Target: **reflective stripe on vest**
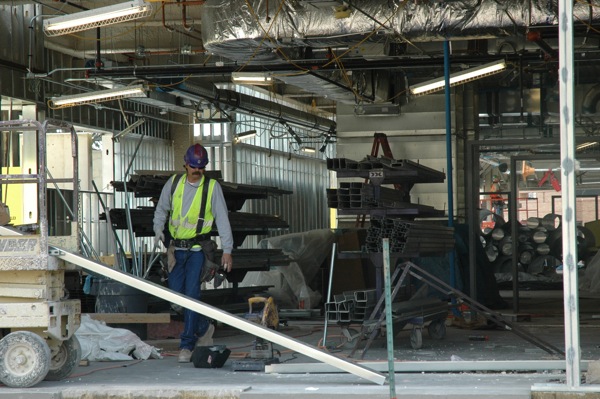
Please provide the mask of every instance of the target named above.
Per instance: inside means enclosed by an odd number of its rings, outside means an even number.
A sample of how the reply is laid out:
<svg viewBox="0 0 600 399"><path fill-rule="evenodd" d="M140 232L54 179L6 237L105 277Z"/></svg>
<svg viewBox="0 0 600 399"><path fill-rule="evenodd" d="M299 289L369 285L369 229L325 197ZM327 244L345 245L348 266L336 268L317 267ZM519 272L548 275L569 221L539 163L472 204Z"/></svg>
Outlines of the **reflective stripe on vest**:
<svg viewBox="0 0 600 399"><path fill-rule="evenodd" d="M176 239L189 239L194 238L197 234L197 224L199 223L200 205L205 177L203 176L197 189L191 205L186 214L182 216L183 199L183 195L186 184L187 177L183 176L179 181L176 189L172 197L172 210L169 225L169 230L172 237ZM214 215L212 213L211 200L216 180L210 178L205 208L205 213L202 228L200 234L206 234L211 231L214 219ZM186 189L191 189L191 186Z"/></svg>

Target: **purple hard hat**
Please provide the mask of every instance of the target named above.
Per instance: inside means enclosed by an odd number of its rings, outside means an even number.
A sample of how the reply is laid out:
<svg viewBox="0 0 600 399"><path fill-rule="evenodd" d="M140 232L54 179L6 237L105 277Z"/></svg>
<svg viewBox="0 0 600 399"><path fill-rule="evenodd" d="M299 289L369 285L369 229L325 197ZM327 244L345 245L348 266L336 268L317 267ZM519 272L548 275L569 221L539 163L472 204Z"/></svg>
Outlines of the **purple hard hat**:
<svg viewBox="0 0 600 399"><path fill-rule="evenodd" d="M186 152L184 158L185 163L194 168L204 168L209 162L207 150L203 146L199 144L195 144L190 146Z"/></svg>

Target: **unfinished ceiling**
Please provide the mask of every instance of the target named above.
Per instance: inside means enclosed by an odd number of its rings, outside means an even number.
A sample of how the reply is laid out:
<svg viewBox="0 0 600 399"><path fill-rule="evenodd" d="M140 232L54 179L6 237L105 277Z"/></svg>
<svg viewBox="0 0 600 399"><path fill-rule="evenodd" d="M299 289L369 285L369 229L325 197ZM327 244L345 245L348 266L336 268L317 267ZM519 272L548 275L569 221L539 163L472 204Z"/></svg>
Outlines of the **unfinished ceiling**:
<svg viewBox="0 0 600 399"><path fill-rule="evenodd" d="M166 110L200 115L197 111L215 106L223 111L236 109L274 118L296 112L289 122L302 122L323 131L335 131L334 117L337 103L353 104L363 112L371 105L401 105L410 100L406 95L407 86L443 75L443 40L450 39L452 70L461 70L499 59L506 59L511 67L498 77L483 79L479 83L485 88L520 89L534 86L542 81L555 82L557 63L557 2L539 0L498 2L493 0L463 1L323 1L317 0L275 1L261 0L150 1L153 11L145 18L67 35L43 38L45 48L74 57L72 67L66 71L70 85L84 89L130 84L140 80L152 87L149 102ZM576 62L578 67L591 71L577 77L582 81L596 79L599 50L598 9L599 1L575 2ZM44 17L31 19L42 38L42 20L54 15L68 14L125 2L121 0L82 1L74 0L0 1L0 5L36 4L36 12ZM264 92L264 102L259 105L230 80L233 72L265 72L273 79L258 90ZM37 76L51 81L58 78L54 71L35 71ZM64 66L60 75L65 76Z"/></svg>

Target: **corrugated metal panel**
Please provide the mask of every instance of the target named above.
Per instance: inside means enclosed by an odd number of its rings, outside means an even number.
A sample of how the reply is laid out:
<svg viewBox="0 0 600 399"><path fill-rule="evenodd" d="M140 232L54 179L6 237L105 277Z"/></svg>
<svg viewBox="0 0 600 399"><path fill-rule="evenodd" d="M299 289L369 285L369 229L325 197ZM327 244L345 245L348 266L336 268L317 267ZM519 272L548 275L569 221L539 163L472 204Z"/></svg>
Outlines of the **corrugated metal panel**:
<svg viewBox="0 0 600 399"><path fill-rule="evenodd" d="M205 123L198 126L196 134L202 138L202 143L209 151L209 164L208 169L221 171L225 181L258 186L270 186L292 191L290 195L277 196L262 200L248 200L240 211L249 213L275 215L279 216L289 224L289 230L274 231L269 235L277 235L325 228L329 228L329 212L326 199L326 188L329 188L329 174L326 165L326 157L332 157L335 152L335 143L328 144L324 152L318 151L326 140L322 133L294 126L293 130L302 138L302 145L314 148L315 153L307 154L300 151L300 146L292 137L287 128L277 120L271 120L243 114L231 114L236 118L234 123ZM256 136L236 143L234 139L236 135L250 130L256 130ZM248 236L244 242L243 247L254 247L263 237Z"/></svg>
<svg viewBox="0 0 600 399"><path fill-rule="evenodd" d="M99 220L99 216L104 210L95 192L85 191L80 191L80 202L79 219L81 230L80 235L83 242L95 251L96 255L106 255L116 252L113 234L108 223ZM103 205L110 209L114 207L114 195L110 193L100 193Z"/></svg>
<svg viewBox="0 0 600 399"><path fill-rule="evenodd" d="M139 145L141 135L133 134L122 137L120 141L114 145L114 177L116 181L129 181L130 177L138 170L173 170L173 149L169 141L145 137ZM132 194L128 194L116 192L114 208L126 208L127 200L130 209L141 207L149 207L153 206L149 198L134 198ZM131 248L130 244L131 240L128 231L119 232L125 249ZM135 240L137 251L141 248L147 248L148 244L147 239L140 238ZM126 174L129 168L128 176Z"/></svg>
<svg viewBox="0 0 600 399"><path fill-rule="evenodd" d="M292 191L294 194L277 197L271 197L265 200L248 200L242 209L243 212L277 215L287 222L290 227L287 231L272 232L272 235L277 235L325 228L329 227L329 213L327 207L325 190L328 186L328 174L325 161L321 159L306 157L298 155L271 151L249 146L234 146L236 183L270 186ZM245 248L255 246L263 237L248 237L244 243Z"/></svg>
<svg viewBox="0 0 600 399"><path fill-rule="evenodd" d="M34 49L33 54L42 54L44 36L41 29L42 23L42 18L37 18L33 19L36 15L41 14L41 5L25 4L23 5L0 5L0 34L3 39L0 42L0 55L2 60L21 65L28 65L29 59L29 50L30 42ZM32 68L41 70L43 66L43 59L32 58ZM30 34L34 34L32 43L29 39ZM33 25L33 29L28 28Z"/></svg>

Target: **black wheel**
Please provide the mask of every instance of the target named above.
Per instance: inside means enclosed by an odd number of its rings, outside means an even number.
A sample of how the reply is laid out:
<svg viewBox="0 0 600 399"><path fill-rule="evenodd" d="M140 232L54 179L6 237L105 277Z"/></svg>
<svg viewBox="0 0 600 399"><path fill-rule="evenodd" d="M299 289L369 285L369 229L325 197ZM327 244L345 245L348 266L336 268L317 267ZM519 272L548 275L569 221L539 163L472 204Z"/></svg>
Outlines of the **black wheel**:
<svg viewBox="0 0 600 399"><path fill-rule="evenodd" d="M9 334L0 340L0 381L7 386L15 388L25 388L33 386L42 381L46 376L49 370L51 356L50 349L43 338L36 334L28 331L18 331Z"/></svg>
<svg viewBox="0 0 600 399"><path fill-rule="evenodd" d="M420 349L422 346L423 341L422 338L422 331L421 327L413 327L410 334L410 342L413 349Z"/></svg>
<svg viewBox="0 0 600 399"><path fill-rule="evenodd" d="M74 368L78 366L81 359L81 347L79 341L74 334L70 339L63 341L60 345L57 352L52 357L49 370L44 380L53 381L61 380L69 376L74 369Z"/></svg>
<svg viewBox="0 0 600 399"><path fill-rule="evenodd" d="M429 336L433 339L440 340L444 338L446 334L446 329L445 320L441 319L437 319L439 320L433 320L428 326L428 332Z"/></svg>

